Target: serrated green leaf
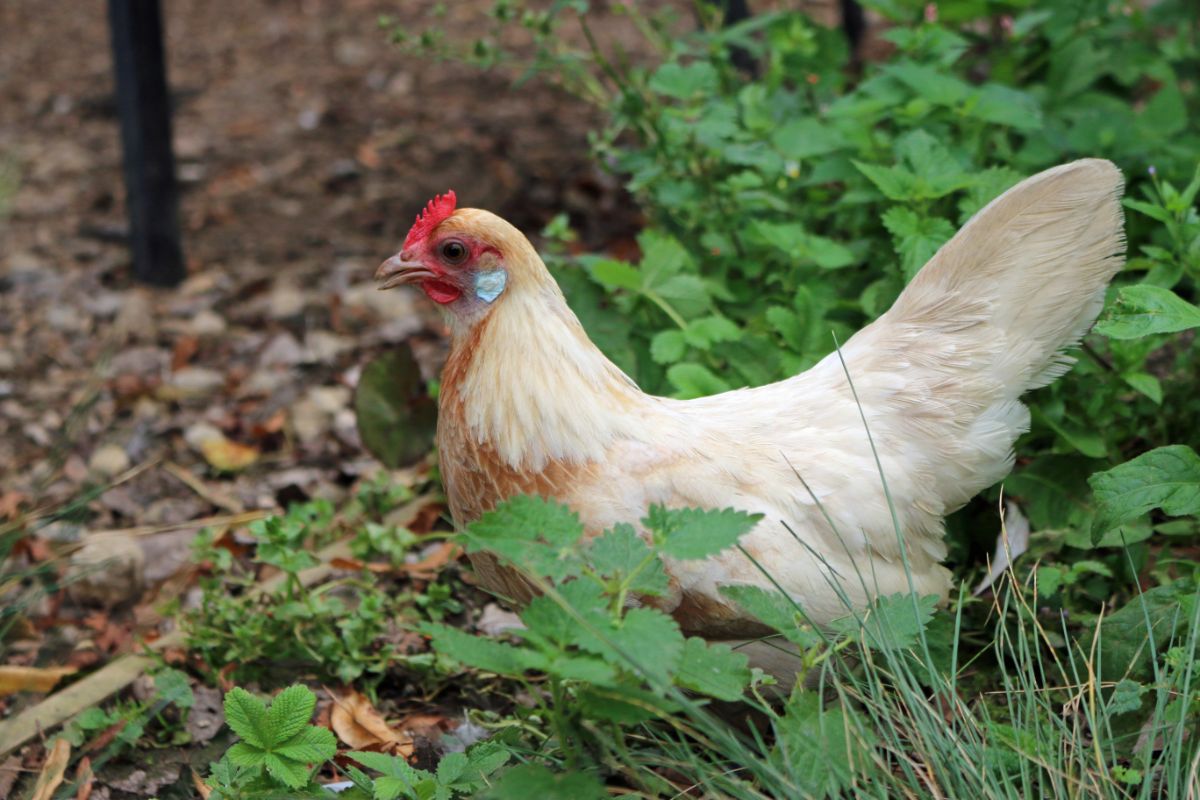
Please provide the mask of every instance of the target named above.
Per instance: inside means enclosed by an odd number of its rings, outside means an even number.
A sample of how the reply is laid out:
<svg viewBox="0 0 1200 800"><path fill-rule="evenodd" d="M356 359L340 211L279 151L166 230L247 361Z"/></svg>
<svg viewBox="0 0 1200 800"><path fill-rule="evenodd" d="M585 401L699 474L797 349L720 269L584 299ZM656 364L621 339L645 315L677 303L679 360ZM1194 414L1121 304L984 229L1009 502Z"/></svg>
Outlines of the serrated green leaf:
<svg viewBox="0 0 1200 800"><path fill-rule="evenodd" d="M225 757L232 763L239 766L247 767L258 766L265 763L266 751L256 747L245 741L234 743L226 752Z"/></svg>
<svg viewBox="0 0 1200 800"><path fill-rule="evenodd" d="M577 515L563 504L538 497L518 496L505 501L468 526L464 534L468 552L491 551L524 570L559 581L579 574L582 564L577 551L577 545L583 534L583 527Z"/></svg>
<svg viewBox="0 0 1200 800"><path fill-rule="evenodd" d="M337 746L336 740L332 732L326 728L308 725L285 742L272 748L272 752L284 757L308 764L318 764L331 758L336 754Z"/></svg>
<svg viewBox="0 0 1200 800"><path fill-rule="evenodd" d="M722 644L708 644L702 639L693 637L686 640L675 681L681 686L702 694L722 700L733 701L741 697L751 677L747 656Z"/></svg>
<svg viewBox="0 0 1200 800"><path fill-rule="evenodd" d="M626 585L628 590L635 593L661 596L667 591L669 580L660 559L636 533L632 526L627 524L620 524L593 540L587 552L587 556L594 569L602 575L616 580Z"/></svg>
<svg viewBox="0 0 1200 800"><path fill-rule="evenodd" d="M915 598L909 594L898 593L874 599L868 609L857 616L850 615L831 622L830 628L859 638L865 645L877 650L895 650L906 649L913 646L932 619L939 599L935 594Z"/></svg>
<svg viewBox="0 0 1200 800"><path fill-rule="evenodd" d="M844 710L840 708L823 709L819 695L812 691L794 692L787 705L786 713L775 722L776 743L773 755L795 776L801 780L804 795L817 797L838 796L849 786L853 777L853 753L870 751L874 742L862 740L860 729L850 725Z"/></svg>
<svg viewBox="0 0 1200 800"><path fill-rule="evenodd" d="M539 669L545 666L545 659L540 654L505 643L479 636L474 636L458 629L439 624L431 623L423 626L423 631L432 636L434 649L438 652L474 668L507 676L521 676L529 669Z"/></svg>
<svg viewBox="0 0 1200 800"><path fill-rule="evenodd" d="M750 585L730 585L719 587L720 593L731 600L762 623L780 632L787 639L805 649L815 646L822 641L821 636L809 627L803 620L795 605L781 593Z"/></svg>
<svg viewBox="0 0 1200 800"><path fill-rule="evenodd" d="M308 725L316 705L316 696L305 686L297 684L283 689L272 701L265 718L264 725L270 736L266 749L274 750L276 745L289 740Z"/></svg>
<svg viewBox="0 0 1200 800"><path fill-rule="evenodd" d="M1143 685L1130 679L1122 679L1114 686L1105 710L1110 714L1120 714L1137 710L1141 704L1141 698L1148 688Z"/></svg>
<svg viewBox="0 0 1200 800"><path fill-rule="evenodd" d="M693 509L668 509L656 505L650 507L648 516L641 521L651 530L657 550L664 555L680 559L701 559L716 554L732 545L743 535L751 530L761 518L762 514L752 514L732 509L709 510Z"/></svg>
<svg viewBox="0 0 1200 800"><path fill-rule="evenodd" d="M263 762L266 768L271 775L291 788L296 789L308 783L311 770L307 765L279 756L273 753L266 753Z"/></svg>
<svg viewBox="0 0 1200 800"><path fill-rule="evenodd" d="M902 167L891 167L879 165L874 165L855 160L852 164L877 187L883 195L889 199L899 201L905 201L918 198L917 181L916 176Z"/></svg>
<svg viewBox="0 0 1200 800"><path fill-rule="evenodd" d="M1104 533L1157 507L1169 516L1179 516L1200 513L1200 457L1189 447L1181 445L1156 448L1110 470L1094 474L1089 481L1097 502L1097 509L1092 528L1093 540L1097 540Z"/></svg>
<svg viewBox="0 0 1200 800"><path fill-rule="evenodd" d="M1113 305L1105 316L1094 326L1097 332L1115 339L1132 339L1153 334L1178 332L1200 326L1200 308L1186 301L1168 289L1143 284L1121 288Z"/></svg>
<svg viewBox="0 0 1200 800"><path fill-rule="evenodd" d="M267 712L263 702L239 687L234 687L224 697L224 708L227 724L245 742L259 749L265 749L274 741L273 734L267 727Z"/></svg>
<svg viewBox="0 0 1200 800"><path fill-rule="evenodd" d="M884 225L892 235L895 249L901 260L901 264L906 283L911 280L925 263L955 234L955 228L949 221L939 217L922 217L908 207L895 206L886 211L882 218Z"/></svg>
<svg viewBox="0 0 1200 800"><path fill-rule="evenodd" d="M678 664L685 642L677 623L670 617L654 608L634 608L627 612L618 627L607 632L614 645L622 655L622 659L629 657L642 672L662 682L668 682Z"/></svg>
<svg viewBox="0 0 1200 800"><path fill-rule="evenodd" d="M562 652L582 643L593 641L594 637L589 629L604 629L609 625L610 618L607 599L602 588L594 582L576 580L559 585L556 589L556 596L545 595L534 598L521 613L521 618L527 628L524 635L526 639L542 647L551 658L558 652Z"/></svg>

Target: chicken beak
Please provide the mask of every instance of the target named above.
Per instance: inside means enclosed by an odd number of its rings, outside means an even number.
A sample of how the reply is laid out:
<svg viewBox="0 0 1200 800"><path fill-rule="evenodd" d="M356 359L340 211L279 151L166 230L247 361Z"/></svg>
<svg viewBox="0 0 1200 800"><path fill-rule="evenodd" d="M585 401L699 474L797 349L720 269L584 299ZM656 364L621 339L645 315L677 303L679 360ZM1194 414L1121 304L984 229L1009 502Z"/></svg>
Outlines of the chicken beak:
<svg viewBox="0 0 1200 800"><path fill-rule="evenodd" d="M381 290L391 289L397 286L436 277L435 273L422 263L403 259L401 254L397 254L386 260L379 266L375 274L375 279L379 284L377 288Z"/></svg>

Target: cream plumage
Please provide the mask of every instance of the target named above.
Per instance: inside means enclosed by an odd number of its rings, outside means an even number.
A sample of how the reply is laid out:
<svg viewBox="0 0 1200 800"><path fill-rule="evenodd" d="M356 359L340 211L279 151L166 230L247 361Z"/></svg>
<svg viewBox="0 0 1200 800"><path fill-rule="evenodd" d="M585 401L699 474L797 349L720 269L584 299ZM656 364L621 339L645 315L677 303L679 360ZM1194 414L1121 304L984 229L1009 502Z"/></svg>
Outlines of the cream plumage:
<svg viewBox="0 0 1200 800"><path fill-rule="evenodd" d="M1072 361L1063 354L1086 332L1102 306L1106 284L1122 266L1121 174L1106 160L1082 160L1045 171L1017 185L980 211L930 260L887 312L810 370L779 383L684 402L645 394L591 343L534 249L514 227L486 211L454 208L453 194L432 202L400 252L379 267L384 286L416 281L446 310L452 333L451 353L443 375L438 438L442 468L454 520L463 526L509 495L532 492L564 501L579 513L590 533L643 517L649 504L762 512L763 519L741 542L819 623L847 613L829 582L834 579L859 606L876 594L908 590L901 550L862 418L868 422L895 508L918 592L945 595L950 586L942 537L944 517L1012 469L1014 441L1030 422L1020 396L1064 373ZM738 550L731 550L704 561L668 563L672 592L662 605L690 632L716 638L752 637L760 628L719 594L720 585L762 583L761 574ZM522 580L487 556L475 562L484 585L519 601L529 596Z"/></svg>

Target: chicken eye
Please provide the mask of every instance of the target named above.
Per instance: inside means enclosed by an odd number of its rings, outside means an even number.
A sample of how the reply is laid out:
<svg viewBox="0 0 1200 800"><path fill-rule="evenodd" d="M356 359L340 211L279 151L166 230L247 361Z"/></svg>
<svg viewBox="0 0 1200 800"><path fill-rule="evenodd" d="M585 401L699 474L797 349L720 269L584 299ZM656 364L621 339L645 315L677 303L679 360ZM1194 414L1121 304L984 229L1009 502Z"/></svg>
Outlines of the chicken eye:
<svg viewBox="0 0 1200 800"><path fill-rule="evenodd" d="M451 265L457 265L461 264L466 260L468 253L467 247L460 240L450 239L440 245L440 252L441 258L447 263Z"/></svg>

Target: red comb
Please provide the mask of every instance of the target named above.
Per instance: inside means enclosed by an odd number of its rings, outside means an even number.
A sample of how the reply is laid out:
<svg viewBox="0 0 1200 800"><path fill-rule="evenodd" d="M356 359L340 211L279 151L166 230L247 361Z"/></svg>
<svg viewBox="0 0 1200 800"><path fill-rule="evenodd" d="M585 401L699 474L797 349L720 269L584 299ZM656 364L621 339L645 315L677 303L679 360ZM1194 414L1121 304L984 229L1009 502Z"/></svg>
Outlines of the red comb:
<svg viewBox="0 0 1200 800"><path fill-rule="evenodd" d="M404 242L404 250L426 238L433 229L453 213L456 207L456 197L453 190L449 190L443 195L439 195L429 201L425 208L417 217Z"/></svg>

